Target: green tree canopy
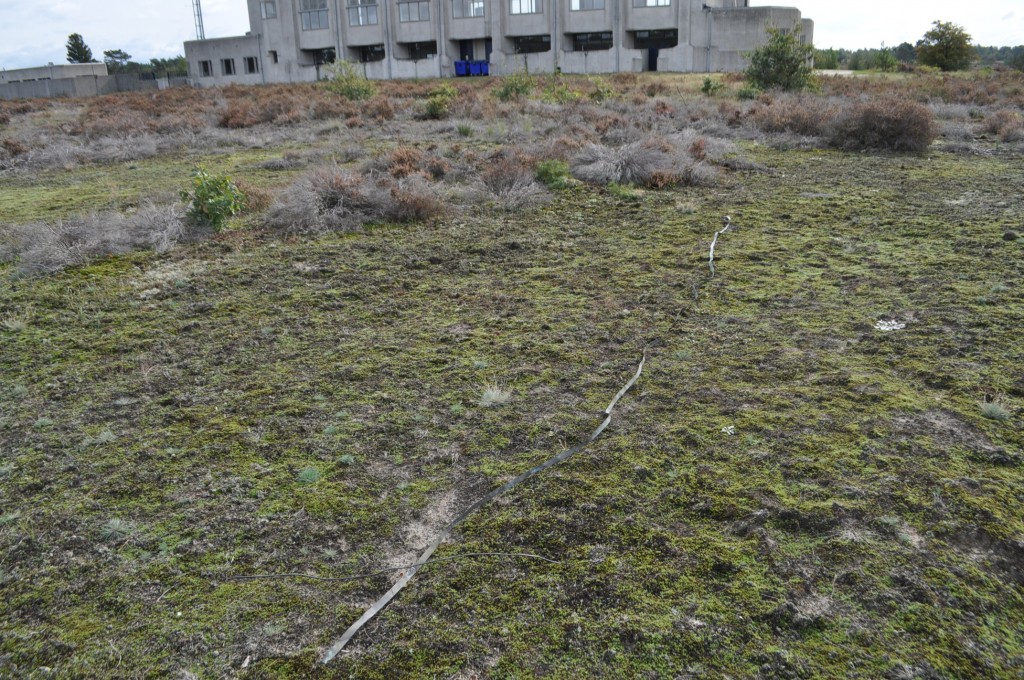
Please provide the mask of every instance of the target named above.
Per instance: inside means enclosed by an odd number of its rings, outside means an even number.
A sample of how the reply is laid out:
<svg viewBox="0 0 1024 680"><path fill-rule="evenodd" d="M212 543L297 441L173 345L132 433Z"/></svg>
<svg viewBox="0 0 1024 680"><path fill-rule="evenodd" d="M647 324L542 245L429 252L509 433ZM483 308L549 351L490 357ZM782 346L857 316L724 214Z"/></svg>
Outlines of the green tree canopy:
<svg viewBox="0 0 1024 680"><path fill-rule="evenodd" d="M92 63L95 61L91 50L85 42L81 34L73 33L69 35L66 45L67 51L67 61L70 63Z"/></svg>
<svg viewBox="0 0 1024 680"><path fill-rule="evenodd" d="M779 88L785 90L803 90L812 84L812 60L814 53L813 45L802 43L799 38L799 27L791 31L768 27L769 38L767 44L755 50L750 56L750 64L744 73L749 84L760 89Z"/></svg>
<svg viewBox="0 0 1024 680"><path fill-rule="evenodd" d="M114 50L105 50L103 53L104 57L103 61L107 64L109 71L116 72L122 70L131 58L131 55L120 49Z"/></svg>
<svg viewBox="0 0 1024 680"><path fill-rule="evenodd" d="M933 26L916 45L916 50L919 63L924 65L937 67L943 71L963 70L969 67L976 55L975 51L971 44L972 37L960 26L949 22L934 21Z"/></svg>

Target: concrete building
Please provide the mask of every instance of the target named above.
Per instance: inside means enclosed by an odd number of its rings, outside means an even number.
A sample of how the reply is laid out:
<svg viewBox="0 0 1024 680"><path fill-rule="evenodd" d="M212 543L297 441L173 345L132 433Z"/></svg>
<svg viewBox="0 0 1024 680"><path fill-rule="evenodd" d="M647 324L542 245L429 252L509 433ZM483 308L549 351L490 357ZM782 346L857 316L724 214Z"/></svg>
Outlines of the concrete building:
<svg viewBox="0 0 1024 680"><path fill-rule="evenodd" d="M802 18L799 9L787 7L748 7L749 0L247 0L251 31L244 36L185 42L191 81L198 86L311 81L320 78L322 65L338 58L360 63L367 77L377 79L455 76L459 61L487 62L490 73L505 74L524 69L531 72L604 73L635 71L713 72L741 70L746 64L744 54L767 42L767 27L801 31L801 41L811 42L814 22Z"/></svg>

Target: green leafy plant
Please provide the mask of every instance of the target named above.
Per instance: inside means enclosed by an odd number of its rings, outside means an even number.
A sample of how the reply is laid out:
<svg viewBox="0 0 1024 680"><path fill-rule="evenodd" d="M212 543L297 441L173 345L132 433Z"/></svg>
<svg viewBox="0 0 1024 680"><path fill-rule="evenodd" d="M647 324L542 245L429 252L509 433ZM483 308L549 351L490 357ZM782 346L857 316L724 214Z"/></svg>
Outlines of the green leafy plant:
<svg viewBox="0 0 1024 680"><path fill-rule="evenodd" d="M245 208L245 196L227 175L210 175L201 165L193 170L190 188L181 192L181 198L189 204L186 214L193 222L219 231L224 228L229 217L236 215Z"/></svg>
<svg viewBox="0 0 1024 680"><path fill-rule="evenodd" d="M715 80L709 77L705 77L701 89L702 93L707 96L715 96L723 90L725 89L725 85L722 81Z"/></svg>
<svg viewBox="0 0 1024 680"><path fill-rule="evenodd" d="M496 97L500 100L505 102L515 100L528 95L532 92L535 86L535 80L530 74L524 71L519 71L503 77L499 85L494 91Z"/></svg>
<svg viewBox="0 0 1024 680"><path fill-rule="evenodd" d="M536 176L537 180L544 184L549 188L554 189L561 189L569 186L570 172L569 166L565 161L554 159L539 161L536 167Z"/></svg>
<svg viewBox="0 0 1024 680"><path fill-rule="evenodd" d="M350 466L354 464L355 460L354 456L351 454L344 454L338 458L338 464L345 466Z"/></svg>
<svg viewBox="0 0 1024 680"><path fill-rule="evenodd" d="M801 43L799 39L799 28L788 32L771 26L768 30L768 43L750 53L750 66L745 70L745 77L751 86L761 89L804 90L813 85L812 62L814 51L813 45Z"/></svg>
<svg viewBox="0 0 1024 680"><path fill-rule="evenodd" d="M325 85L326 89L343 98L353 101L359 101L368 99L376 93L376 87L358 68L353 62L338 60L324 67L327 78Z"/></svg>
<svg viewBox="0 0 1024 680"><path fill-rule="evenodd" d="M442 119L446 118L450 115L453 102L458 96L458 91L455 87L448 83L443 83L431 91L425 105L425 116L429 119Z"/></svg>
<svg viewBox="0 0 1024 680"><path fill-rule="evenodd" d="M589 94L589 98L593 101L599 103L606 101L614 97L615 93L613 89L604 78L596 77L589 79L594 88Z"/></svg>

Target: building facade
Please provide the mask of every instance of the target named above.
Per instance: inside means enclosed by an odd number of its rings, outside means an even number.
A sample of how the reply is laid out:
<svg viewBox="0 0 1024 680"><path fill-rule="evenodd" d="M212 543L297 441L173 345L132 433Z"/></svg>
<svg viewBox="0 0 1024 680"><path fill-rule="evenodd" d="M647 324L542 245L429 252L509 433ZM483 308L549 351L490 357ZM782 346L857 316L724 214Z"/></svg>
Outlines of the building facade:
<svg viewBox="0 0 1024 680"><path fill-rule="evenodd" d="M359 63L368 77L378 79L456 76L456 62L487 62L491 74L505 74L524 69L531 72L604 73L631 71L719 72L741 70L746 64L744 55L767 41L767 27L800 31L801 41L812 42L814 22L802 18L799 9L788 7L748 7L749 0L247 0L251 30L244 36L185 42L191 82L197 86L312 81L320 78L324 64L340 59Z"/></svg>

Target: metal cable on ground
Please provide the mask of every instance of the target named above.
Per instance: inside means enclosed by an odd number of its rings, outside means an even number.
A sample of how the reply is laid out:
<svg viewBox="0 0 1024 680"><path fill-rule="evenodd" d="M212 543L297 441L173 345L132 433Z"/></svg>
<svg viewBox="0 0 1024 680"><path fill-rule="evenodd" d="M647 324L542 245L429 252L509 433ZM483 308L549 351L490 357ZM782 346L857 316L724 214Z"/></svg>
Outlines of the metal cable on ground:
<svg viewBox="0 0 1024 680"><path fill-rule="evenodd" d="M523 473L479 499L451 521L427 547L417 561L380 599L367 609L364 613L325 654L321 660L321 664L327 664L340 652L365 624L387 605L409 582L420 568L429 561L432 554L451 533L458 524L475 511L490 501L541 472L567 459L581 451L598 438L611 421L611 412L618 402L640 377L646 358L644 354L635 374L615 396L603 413L604 417L601 423L585 441L555 456Z"/></svg>
<svg viewBox="0 0 1024 680"><path fill-rule="evenodd" d="M730 216L727 215L723 217L724 228L716 232L715 232L713 240L710 247L709 256L709 266L712 279L715 275L714 254L715 246L720 235L725 233L732 225Z"/></svg>

